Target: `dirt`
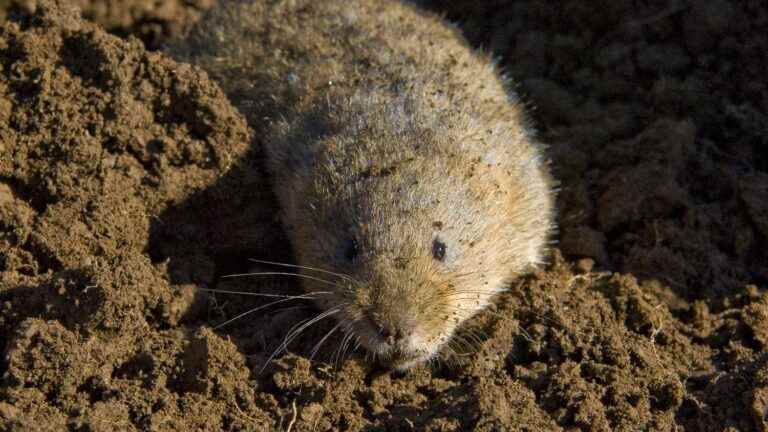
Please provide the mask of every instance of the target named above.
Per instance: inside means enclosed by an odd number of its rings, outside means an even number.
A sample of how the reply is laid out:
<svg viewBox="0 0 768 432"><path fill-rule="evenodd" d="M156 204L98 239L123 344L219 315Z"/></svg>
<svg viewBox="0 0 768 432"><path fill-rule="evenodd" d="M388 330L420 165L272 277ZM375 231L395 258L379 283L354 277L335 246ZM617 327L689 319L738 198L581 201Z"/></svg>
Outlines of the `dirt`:
<svg viewBox="0 0 768 432"><path fill-rule="evenodd" d="M147 48L154 50L160 49L168 38L176 36L182 33L198 20L203 12L213 6L217 0L70 0L66 3L80 8L82 16L88 20L96 22L110 33L124 37L133 36L142 40ZM15 19L26 14L35 4L37 0L0 0L0 19Z"/></svg>
<svg viewBox="0 0 768 432"><path fill-rule="evenodd" d="M32 2L0 2L6 14L0 32L0 361L0 419L4 430L367 430L768 431L768 85L764 78L768 63L768 10L759 0L728 1L423 1L458 24L473 44L496 55L530 109L561 183L558 245L547 267L515 284L460 334L467 350L459 360L398 374L367 363L364 355L341 350L342 338L329 337L312 359L312 350L334 324L324 321L306 331L268 362L292 327L317 313L310 304L287 302L262 309L217 329L217 325L269 302L266 298L203 291L213 289L263 293L300 293L296 281L223 277L251 269L249 258L291 261L291 252L275 218L275 205L262 164L259 138L201 70L171 60L155 49L189 27L211 1L78 1L87 20L65 0L31 9Z"/></svg>

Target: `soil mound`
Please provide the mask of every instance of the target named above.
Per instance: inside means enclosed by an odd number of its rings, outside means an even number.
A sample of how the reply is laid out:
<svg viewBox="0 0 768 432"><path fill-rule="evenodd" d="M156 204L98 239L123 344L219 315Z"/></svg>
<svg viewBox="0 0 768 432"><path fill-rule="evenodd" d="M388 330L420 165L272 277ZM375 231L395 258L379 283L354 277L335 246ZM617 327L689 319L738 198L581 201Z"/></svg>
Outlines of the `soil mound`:
<svg viewBox="0 0 768 432"><path fill-rule="evenodd" d="M182 31L209 2L77 2L101 26L82 19L72 2L58 1L10 9L0 31L0 353L0 422L5 430L415 430L752 431L768 429L768 86L765 80L768 13L759 1L661 3L565 1L421 2L457 21L474 44L493 50L532 106L542 140L550 144L554 168L563 185L559 198L561 234L550 266L516 284L463 332L464 361L397 374L370 366L361 355L341 350L343 339L330 336L311 360L313 348L334 325L324 321L306 330L268 363L292 327L317 315L309 303L287 302L267 307L214 331L212 327L275 299L202 291L214 289L259 293L299 293L296 281L222 277L250 269L249 258L291 261L290 251L275 219L275 205L260 160L259 141L206 73L147 49L137 38L109 35L101 25L121 35L138 35L153 48Z"/></svg>

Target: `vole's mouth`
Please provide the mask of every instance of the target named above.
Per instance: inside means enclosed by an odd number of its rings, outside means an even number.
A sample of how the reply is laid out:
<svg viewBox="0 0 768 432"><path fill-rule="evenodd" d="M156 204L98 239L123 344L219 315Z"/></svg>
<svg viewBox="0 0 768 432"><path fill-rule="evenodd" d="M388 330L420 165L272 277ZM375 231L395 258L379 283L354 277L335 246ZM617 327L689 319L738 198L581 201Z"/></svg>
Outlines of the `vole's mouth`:
<svg viewBox="0 0 768 432"><path fill-rule="evenodd" d="M395 347L389 346L379 352L381 361L389 367L397 370L404 371L429 360L435 353L427 349L406 349L402 347Z"/></svg>
<svg viewBox="0 0 768 432"><path fill-rule="evenodd" d="M432 356L428 355L422 354L405 353L405 354L397 352L392 355L388 358L388 365L392 368L397 370L404 371L409 369L419 364L428 360Z"/></svg>
<svg viewBox="0 0 768 432"><path fill-rule="evenodd" d="M409 331L390 330L387 326L377 325L369 321L361 321L358 330L362 344L381 363L393 369L403 371L429 360L436 352L438 348L427 344L417 329L411 326Z"/></svg>

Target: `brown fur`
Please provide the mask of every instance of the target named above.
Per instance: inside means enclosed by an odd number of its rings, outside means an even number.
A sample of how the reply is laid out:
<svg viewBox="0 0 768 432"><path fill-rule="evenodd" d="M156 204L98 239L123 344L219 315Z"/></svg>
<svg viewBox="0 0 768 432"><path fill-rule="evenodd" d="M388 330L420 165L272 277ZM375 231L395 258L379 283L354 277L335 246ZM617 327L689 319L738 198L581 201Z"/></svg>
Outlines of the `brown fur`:
<svg viewBox="0 0 768 432"><path fill-rule="evenodd" d="M367 0L262 0L244 3L226 3L204 20L188 39L170 50L175 56L203 67L215 78L252 125L262 135L285 226L295 248L299 264L340 273L333 295L320 303L324 309L340 308L336 315L367 349L403 369L431 357L449 340L457 326L483 308L512 279L541 262L553 222L552 182L542 160L541 151L526 129L524 113L487 56L472 51L458 31L436 17L397 1ZM434 258L435 239L446 246L444 261ZM309 282L304 285L309 292L329 289L326 285Z"/></svg>

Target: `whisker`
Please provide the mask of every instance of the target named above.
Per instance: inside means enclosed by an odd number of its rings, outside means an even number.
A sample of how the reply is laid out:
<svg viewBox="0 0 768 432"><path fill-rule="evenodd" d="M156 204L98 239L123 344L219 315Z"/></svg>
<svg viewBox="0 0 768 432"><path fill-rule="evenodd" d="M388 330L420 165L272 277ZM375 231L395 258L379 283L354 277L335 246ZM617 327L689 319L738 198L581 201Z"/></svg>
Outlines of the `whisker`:
<svg viewBox="0 0 768 432"><path fill-rule="evenodd" d="M307 328L315 323L316 323L328 316L340 312L341 308L337 307L320 313L316 317L311 319L307 322L303 324L292 333L286 336L283 343L281 344L282 348L287 349L288 345L297 337Z"/></svg>
<svg viewBox="0 0 768 432"><path fill-rule="evenodd" d="M353 332L352 327L353 322L349 324L347 330L349 337L343 342L342 347L343 347L340 358L339 363L340 367L344 362L345 356L351 344L350 344L353 338L359 340L358 336Z"/></svg>
<svg viewBox="0 0 768 432"><path fill-rule="evenodd" d="M463 292L465 293L456 293L448 295L443 295L442 297L447 299L452 298L459 298L479 299L484 297L479 293L469 293Z"/></svg>
<svg viewBox="0 0 768 432"><path fill-rule="evenodd" d="M463 357L466 356L467 352L466 346L462 344L456 339L452 339L449 344L449 348L451 349L454 362L455 366L460 366Z"/></svg>
<svg viewBox="0 0 768 432"><path fill-rule="evenodd" d="M487 294L491 292L490 290L474 289L453 289L454 293L483 293Z"/></svg>
<svg viewBox="0 0 768 432"><path fill-rule="evenodd" d="M450 365L454 370L461 368L466 362L465 357L467 355L457 352L459 351L454 350Z"/></svg>
<svg viewBox="0 0 768 432"><path fill-rule="evenodd" d="M246 295L259 297L278 298L291 298L295 299L300 298L307 298L303 295L295 296L275 294L257 293L250 292L244 291L240 291L217 289L206 288L198 287L197 289L201 291L227 294ZM311 292L312 295L329 294L334 294L331 292L323 291Z"/></svg>
<svg viewBox="0 0 768 432"><path fill-rule="evenodd" d="M292 300L307 298L311 299L313 297L309 294L302 296L296 296L275 301L266 304L249 310L238 315L214 327L214 331L230 323L243 317L276 304L277 304Z"/></svg>
<svg viewBox="0 0 768 432"><path fill-rule="evenodd" d="M458 358L459 358L458 354L451 344L452 344L452 341L448 341L445 346L447 357L443 358L446 365L449 369L454 369L458 364ZM437 360L438 365L439 367L440 357L438 356L434 356Z"/></svg>
<svg viewBox="0 0 768 432"><path fill-rule="evenodd" d="M322 315L322 312L314 317L305 319L300 322L292 327L278 346L277 349L278 352L284 348L287 349L287 347L295 338L298 334L302 332L305 327L303 327L304 325L312 322L317 319L318 316Z"/></svg>
<svg viewBox="0 0 768 432"><path fill-rule="evenodd" d="M486 291L459 291L448 294L442 294L441 297L446 298L450 298L455 297L461 295L476 295L478 296L483 295L487 295L491 294L490 292Z"/></svg>
<svg viewBox="0 0 768 432"><path fill-rule="evenodd" d="M313 360L323 342L329 338L341 325L341 323L337 323L314 347L311 352L310 359L309 357L310 362Z"/></svg>
<svg viewBox="0 0 768 432"><path fill-rule="evenodd" d="M467 329L465 330L466 334L463 337L465 341L469 344L473 351L478 351L482 348L483 340L481 336L473 330Z"/></svg>
<svg viewBox="0 0 768 432"><path fill-rule="evenodd" d="M534 341L533 337L521 326L519 326L518 329L523 336L529 343L533 343Z"/></svg>
<svg viewBox="0 0 768 432"><path fill-rule="evenodd" d="M478 272L476 271L471 271L469 272L463 273L456 275L452 275L451 278L452 279L454 280L457 279L474 275Z"/></svg>
<svg viewBox="0 0 768 432"><path fill-rule="evenodd" d="M285 336L283 340L278 347L278 349L283 346L283 345L288 338L301 326L306 323L312 320L314 318L305 318L292 326L288 331Z"/></svg>
<svg viewBox="0 0 768 432"><path fill-rule="evenodd" d="M348 339L350 339L353 333L346 333L340 344L339 344L337 348L334 352L334 354L331 359L333 363L335 368L338 369L340 364L340 359L342 355L343 351L342 350Z"/></svg>
<svg viewBox="0 0 768 432"><path fill-rule="evenodd" d="M340 361L341 365L342 364L346 361L344 360L350 358L354 352L355 351L350 349L352 346L352 341L357 337L353 335L353 336L348 339L344 345L344 348L342 352L342 357Z"/></svg>
<svg viewBox="0 0 768 432"><path fill-rule="evenodd" d="M466 340L462 337L458 335L454 335L452 339L453 344L457 349L461 351L462 354L465 354L470 351L468 348Z"/></svg>
<svg viewBox="0 0 768 432"><path fill-rule="evenodd" d="M315 317L305 322L298 327L294 326L295 330L289 331L284 340L273 352L265 362L260 371L262 374L266 367L275 357L278 354L288 347L289 344L305 330L310 326L328 316L332 315L341 311L341 305L323 312L322 312Z"/></svg>
<svg viewBox="0 0 768 432"><path fill-rule="evenodd" d="M286 263L254 259L249 259L249 261L257 263L286 267L293 268L304 269L323 273L335 276L349 280L354 281L352 277L348 275L334 272L327 270L314 267L304 266Z"/></svg>
<svg viewBox="0 0 768 432"><path fill-rule="evenodd" d="M347 331L349 327L346 325L344 331L344 335L341 341L334 350L333 355L332 355L330 360L334 365L335 368L336 359L339 355L340 351L343 346L344 343L350 335L351 334Z"/></svg>
<svg viewBox="0 0 768 432"><path fill-rule="evenodd" d="M260 370L259 369L259 374L262 374L266 368L283 348L284 343L277 346L270 356L265 360ZM307 319L301 321L292 328L293 329L309 321L311 319Z"/></svg>
<svg viewBox="0 0 768 432"><path fill-rule="evenodd" d="M442 358L446 356L445 352L442 352L438 354L433 356L428 360L429 364L430 367L434 370L439 370L442 366L442 362L443 364ZM444 363L447 365L447 362Z"/></svg>
<svg viewBox="0 0 768 432"><path fill-rule="evenodd" d="M312 280L327 284L333 286L339 286L339 284L319 278L313 276L305 275L300 273L280 272L255 272L253 273L246 273L225 275L221 278L251 277L249 276L293 276Z"/></svg>

